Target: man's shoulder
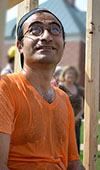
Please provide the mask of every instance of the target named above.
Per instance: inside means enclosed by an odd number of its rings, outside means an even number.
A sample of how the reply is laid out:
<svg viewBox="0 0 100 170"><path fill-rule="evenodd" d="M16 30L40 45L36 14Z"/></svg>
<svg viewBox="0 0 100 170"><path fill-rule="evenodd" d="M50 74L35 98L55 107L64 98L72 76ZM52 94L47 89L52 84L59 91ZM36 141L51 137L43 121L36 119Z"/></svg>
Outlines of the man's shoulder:
<svg viewBox="0 0 100 170"><path fill-rule="evenodd" d="M8 74L5 74L0 76L0 87L3 88L8 88L6 87L12 88L16 83L20 76L20 74L18 73L12 73Z"/></svg>
<svg viewBox="0 0 100 170"><path fill-rule="evenodd" d="M0 76L0 80L3 81L1 80L5 81L9 81L8 82L16 80L16 78L20 76L19 73L10 73L8 74L4 74Z"/></svg>
<svg viewBox="0 0 100 170"><path fill-rule="evenodd" d="M11 99L12 97L14 101L17 101L17 96L20 96L21 94L22 88L21 81L21 77L19 73L11 73L13 74L9 74L0 76L0 95L3 96L7 96L5 97L10 96Z"/></svg>

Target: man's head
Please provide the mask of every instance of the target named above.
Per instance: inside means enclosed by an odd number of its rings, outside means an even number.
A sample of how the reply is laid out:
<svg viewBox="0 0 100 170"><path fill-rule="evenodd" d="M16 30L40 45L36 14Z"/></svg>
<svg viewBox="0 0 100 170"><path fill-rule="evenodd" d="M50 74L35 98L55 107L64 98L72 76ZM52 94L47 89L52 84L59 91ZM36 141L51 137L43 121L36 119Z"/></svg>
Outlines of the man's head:
<svg viewBox="0 0 100 170"><path fill-rule="evenodd" d="M45 9L36 9L32 11L31 11L22 17L18 24L17 33L18 41L17 45L19 49L20 54L23 55L26 61L27 62L30 57L30 61L31 63L34 58L34 61L39 61L39 59L41 63L46 62L55 62L59 62L63 52L63 50L65 39L64 30L62 25L59 19L53 14L49 11ZM57 57L57 54L59 59L55 58L54 56L56 56ZM52 56L51 58L48 56Z"/></svg>
<svg viewBox="0 0 100 170"><path fill-rule="evenodd" d="M20 20L18 24L17 31L17 37L18 41L22 41L23 37L23 25L24 23L30 16L35 14L38 13L46 12L49 13L55 17L59 22L61 24L63 36L63 40L65 41L65 35L63 26L61 22L53 13L46 9L42 8L37 8L33 10L24 15Z"/></svg>

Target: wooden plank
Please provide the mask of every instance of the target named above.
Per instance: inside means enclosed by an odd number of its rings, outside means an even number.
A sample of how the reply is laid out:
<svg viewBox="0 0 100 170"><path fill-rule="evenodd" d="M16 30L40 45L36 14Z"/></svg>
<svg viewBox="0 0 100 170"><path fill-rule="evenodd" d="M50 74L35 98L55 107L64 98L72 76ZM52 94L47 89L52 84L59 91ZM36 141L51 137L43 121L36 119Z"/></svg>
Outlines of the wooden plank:
<svg viewBox="0 0 100 170"><path fill-rule="evenodd" d="M19 19L26 13L32 10L33 9L38 7L38 0L24 0L23 2L18 5L18 14L17 22L18 24ZM18 51L16 51L15 62L14 71L17 72L21 71L20 56Z"/></svg>
<svg viewBox="0 0 100 170"><path fill-rule="evenodd" d="M4 38L5 24L6 13L8 2L8 0L1 0L0 3L0 66L2 66L2 62L3 58L2 60L3 52L4 42Z"/></svg>
<svg viewBox="0 0 100 170"><path fill-rule="evenodd" d="M84 135L84 153L83 162L85 166L86 170L97 170L98 149L98 123L99 103L99 63L100 39L100 0L91 0L87 0L87 20L86 39L86 57L85 76L85 116Z"/></svg>
<svg viewBox="0 0 100 170"><path fill-rule="evenodd" d="M20 59L20 55L18 51L18 49L16 50L15 59L14 68L14 72L22 71L21 70L21 64ZM25 13L25 8L24 10L25 5L25 1L21 2L18 6L18 10L17 21L17 25L18 23L18 22L20 19ZM17 40L17 34L16 36L16 42Z"/></svg>
<svg viewBox="0 0 100 170"><path fill-rule="evenodd" d="M38 7L38 0L25 0L25 13L26 13L32 10L33 9Z"/></svg>
<svg viewBox="0 0 100 170"><path fill-rule="evenodd" d="M8 9L13 7L23 1L24 0L8 0Z"/></svg>

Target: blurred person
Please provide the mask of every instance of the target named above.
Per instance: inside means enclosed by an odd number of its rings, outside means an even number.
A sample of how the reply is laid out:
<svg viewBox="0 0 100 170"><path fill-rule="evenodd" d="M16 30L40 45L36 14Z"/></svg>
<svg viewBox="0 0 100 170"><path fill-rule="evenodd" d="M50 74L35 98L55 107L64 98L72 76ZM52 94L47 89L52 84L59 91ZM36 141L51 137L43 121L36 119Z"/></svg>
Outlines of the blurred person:
<svg viewBox="0 0 100 170"><path fill-rule="evenodd" d="M0 170L67 170L85 170L80 160L77 148L75 134L75 123L73 110L68 97L63 91L56 87L51 85L51 79L57 65L60 61L64 50L65 42L65 38L64 29L62 24L60 20L51 12L45 9L38 8L31 11L25 14L20 20L18 24L17 31L17 45L20 55L24 57L23 68L21 72L6 75L2 75L0 81Z"/></svg>
<svg viewBox="0 0 100 170"><path fill-rule="evenodd" d="M11 46L8 51L8 57L7 55L8 60L8 64L5 66L1 72L1 75L11 73L15 72L14 71L14 65L15 53L16 47L15 46Z"/></svg>
<svg viewBox="0 0 100 170"><path fill-rule="evenodd" d="M83 113L83 100L84 92L83 88L78 85L80 74L80 72L75 68L77 67L71 66L65 66L62 71L60 75L59 81L60 79L59 88L61 89L66 93L67 93L71 102L75 115L75 127L77 143L78 149L79 154L80 152L80 132L81 120Z"/></svg>
<svg viewBox="0 0 100 170"><path fill-rule="evenodd" d="M59 66L57 66L53 75L51 82L51 84L57 87L59 84L59 77L63 67Z"/></svg>

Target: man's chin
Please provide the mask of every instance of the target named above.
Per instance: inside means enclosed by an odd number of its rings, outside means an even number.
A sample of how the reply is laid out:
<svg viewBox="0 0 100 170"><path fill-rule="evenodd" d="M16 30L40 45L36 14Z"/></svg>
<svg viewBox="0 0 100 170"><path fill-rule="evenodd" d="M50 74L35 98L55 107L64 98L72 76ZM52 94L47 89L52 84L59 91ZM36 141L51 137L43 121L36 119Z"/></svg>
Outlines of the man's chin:
<svg viewBox="0 0 100 170"><path fill-rule="evenodd" d="M46 64L44 63L48 63L49 65L49 63L53 64L54 62L54 64L59 62L60 60L58 57L54 56L50 56L43 54L45 55L38 55L37 58L34 59L38 61L36 62L40 62Z"/></svg>
<svg viewBox="0 0 100 170"><path fill-rule="evenodd" d="M58 64L60 60L52 58L53 59L49 58L45 58L45 57L39 60L42 64Z"/></svg>

